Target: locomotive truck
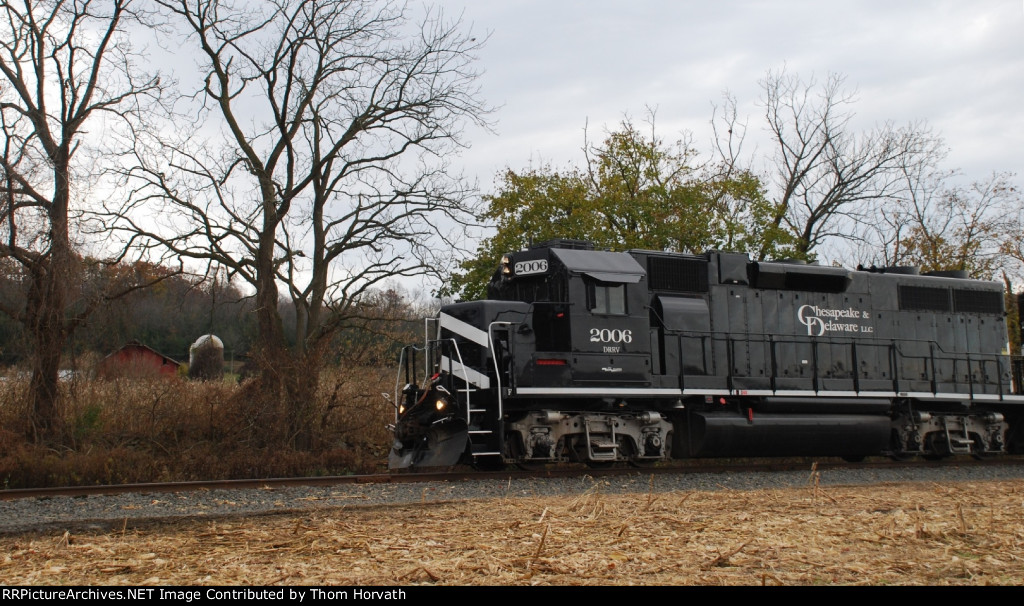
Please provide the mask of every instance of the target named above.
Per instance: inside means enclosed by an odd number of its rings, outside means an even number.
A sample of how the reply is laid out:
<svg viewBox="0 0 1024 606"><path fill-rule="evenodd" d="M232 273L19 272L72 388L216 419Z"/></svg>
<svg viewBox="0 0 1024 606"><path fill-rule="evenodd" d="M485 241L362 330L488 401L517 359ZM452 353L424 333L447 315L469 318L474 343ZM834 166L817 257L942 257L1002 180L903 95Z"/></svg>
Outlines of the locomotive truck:
<svg viewBox="0 0 1024 606"><path fill-rule="evenodd" d="M683 457L835 456L855 461L870 456L943 458L953 455L985 456L1022 450L1021 424L1024 401L1009 350L1003 288L1000 283L968 279L964 272L935 272L925 275L910 267L848 269L787 261L754 262L746 254L714 251L699 255L643 250L611 252L581 241L557 240L504 255L488 287L488 299L444 305L437 316L426 320L424 343L403 348L392 402L397 408L388 467L396 469L472 464L482 468L567 462L601 466L622 462L639 465Z"/></svg>

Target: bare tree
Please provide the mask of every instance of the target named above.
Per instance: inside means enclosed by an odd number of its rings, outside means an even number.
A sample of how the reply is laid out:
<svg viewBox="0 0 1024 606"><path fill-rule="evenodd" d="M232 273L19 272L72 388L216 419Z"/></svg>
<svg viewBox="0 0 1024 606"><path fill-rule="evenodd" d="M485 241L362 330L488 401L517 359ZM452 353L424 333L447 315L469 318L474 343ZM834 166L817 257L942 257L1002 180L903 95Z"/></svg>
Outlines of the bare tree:
<svg viewBox="0 0 1024 606"><path fill-rule="evenodd" d="M157 77L138 78L131 65L132 49L128 42L127 24L137 17L130 0L44 0L0 1L0 176L4 193L0 196L0 256L15 260L29 276L25 306L5 306L2 310L19 320L31 336L34 347L29 399L31 421L40 436L49 436L60 418L58 382L62 351L68 337L89 309L72 310L77 258L71 240L83 201L85 186L100 171L86 152L103 134L104 125L116 121L132 121L138 114L140 99L154 94L160 89Z"/></svg>
<svg viewBox="0 0 1024 606"><path fill-rule="evenodd" d="M905 167L903 189L877 213L875 221L863 230L863 243L858 256L865 262L882 266L915 265L926 271L942 271L961 270L978 279L997 279L1001 273L1017 277L1023 257L1016 251L1022 224L1022 199L1010 173L994 173L982 180L967 183L957 170L935 170L929 166Z"/></svg>
<svg viewBox="0 0 1024 606"><path fill-rule="evenodd" d="M800 256L797 237L788 230L779 219L784 216L782 202L771 199L767 191L767 184L757 174L743 150L746 143L747 120L740 120L737 99L727 91L721 104L713 104L712 125L712 160L708 165L718 177L709 182L736 184L740 187L716 188L713 206L718 209L716 220L722 217L731 237L721 242L726 249L755 252L758 259Z"/></svg>
<svg viewBox="0 0 1024 606"><path fill-rule="evenodd" d="M198 128L179 139L139 140L136 153L140 168L126 175L136 194L133 206L115 209L121 228L143 246L160 247L174 255L218 263L250 284L255 292L263 393L278 394L286 406L295 445L309 445L304 411L316 388L318 360L331 335L358 309L358 298L386 279L441 271L471 215L469 188L449 170L448 157L462 145L461 128L467 121L484 125L488 109L480 100L472 65L481 41L436 11L414 18L406 7L367 0L267 0L237 4L216 0L158 0L179 29L186 31L183 48L195 49L203 80L194 97L202 102ZM289 349L277 307L282 287L296 307L296 341ZM161 224L150 220L155 209L166 219Z"/></svg>
<svg viewBox="0 0 1024 606"><path fill-rule="evenodd" d="M975 182L967 186L950 184L951 175L940 175L931 180L908 183L908 193L902 207L903 222L894 231L901 235L896 240L892 256L895 264L919 265L926 270L964 270L977 279L995 279L1000 269L1009 269L1004 254L1004 242L1012 241L1018 232L1014 223L1015 211L1021 207L1021 199L1010 184L1008 175L994 173L987 180Z"/></svg>
<svg viewBox="0 0 1024 606"><path fill-rule="evenodd" d="M858 225L872 220L881 207L900 193L905 186L904 167L933 163L941 157L941 142L922 125L912 124L902 127L887 123L859 135L851 128L852 113L848 108L855 100L854 94L844 89L844 77L832 74L820 85L812 79L808 84L784 71L769 73L763 81L765 117L775 145L772 176L776 210L770 225L775 228L784 227L797 238L796 252L801 257L811 256L815 249L830 238L848 239Z"/></svg>

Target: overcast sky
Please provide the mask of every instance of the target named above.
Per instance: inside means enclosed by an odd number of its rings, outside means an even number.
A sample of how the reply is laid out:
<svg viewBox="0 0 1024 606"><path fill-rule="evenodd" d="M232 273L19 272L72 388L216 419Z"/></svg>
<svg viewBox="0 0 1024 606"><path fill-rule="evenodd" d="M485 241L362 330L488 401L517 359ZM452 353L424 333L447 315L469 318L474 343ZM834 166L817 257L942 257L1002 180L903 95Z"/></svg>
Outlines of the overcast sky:
<svg viewBox="0 0 1024 606"><path fill-rule="evenodd" d="M580 160L584 126L588 123L593 137L616 127L626 114L641 122L648 106L657 108L658 133L671 140L684 130L693 132L697 149L709 154L711 106L730 90L749 119L748 145L763 135L764 122L758 106L760 81L769 70L785 69L802 77L824 79L831 72L846 75L848 87L858 91L857 124L866 129L879 122L926 121L945 141L950 151L945 168L959 168L971 179L982 179L994 170L1015 172L1020 184L1024 150L1024 0L851 0L831 2L796 0L727 0L719 2L674 0L440 0L447 14L460 14L477 34L491 36L479 56L484 97L501 108L494 114L496 135L471 131L472 147L459 162L469 175L477 177L484 192L492 191L496 173L505 167L520 170L543 161L560 167Z"/></svg>

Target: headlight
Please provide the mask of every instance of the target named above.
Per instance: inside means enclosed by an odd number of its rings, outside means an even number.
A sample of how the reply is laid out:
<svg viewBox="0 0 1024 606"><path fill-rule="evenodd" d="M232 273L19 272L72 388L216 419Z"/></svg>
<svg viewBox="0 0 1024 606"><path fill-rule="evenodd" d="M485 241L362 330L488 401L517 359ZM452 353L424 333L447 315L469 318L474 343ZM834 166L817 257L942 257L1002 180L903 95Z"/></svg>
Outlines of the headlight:
<svg viewBox="0 0 1024 606"><path fill-rule="evenodd" d="M406 409L404 404L401 404L398 409L399 415L404 414Z"/></svg>
<svg viewBox="0 0 1024 606"><path fill-rule="evenodd" d="M447 401L442 398L443 399L438 399L435 404L436 410L440 412L444 410L445 409L447 405Z"/></svg>

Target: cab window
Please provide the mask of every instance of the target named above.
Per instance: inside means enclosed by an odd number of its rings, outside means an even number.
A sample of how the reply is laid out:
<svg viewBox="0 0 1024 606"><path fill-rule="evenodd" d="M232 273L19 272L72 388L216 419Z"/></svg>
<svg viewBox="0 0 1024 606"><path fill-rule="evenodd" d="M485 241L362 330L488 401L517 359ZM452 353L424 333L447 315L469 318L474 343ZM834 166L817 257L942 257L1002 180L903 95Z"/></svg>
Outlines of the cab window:
<svg viewBox="0 0 1024 606"><path fill-rule="evenodd" d="M587 307L592 313L601 314L623 315L627 314L626 303L625 284L619 283L602 282L591 280L587 280Z"/></svg>

